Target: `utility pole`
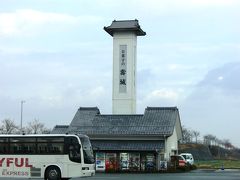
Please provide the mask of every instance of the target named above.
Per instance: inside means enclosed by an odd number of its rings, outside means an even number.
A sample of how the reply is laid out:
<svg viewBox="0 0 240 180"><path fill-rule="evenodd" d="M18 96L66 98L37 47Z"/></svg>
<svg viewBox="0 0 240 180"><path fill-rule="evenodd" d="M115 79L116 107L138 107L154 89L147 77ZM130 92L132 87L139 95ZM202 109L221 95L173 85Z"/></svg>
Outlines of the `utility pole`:
<svg viewBox="0 0 240 180"><path fill-rule="evenodd" d="M23 100L21 102L21 125L20 123L21 132L22 134L22 127L23 113L23 103L27 102Z"/></svg>

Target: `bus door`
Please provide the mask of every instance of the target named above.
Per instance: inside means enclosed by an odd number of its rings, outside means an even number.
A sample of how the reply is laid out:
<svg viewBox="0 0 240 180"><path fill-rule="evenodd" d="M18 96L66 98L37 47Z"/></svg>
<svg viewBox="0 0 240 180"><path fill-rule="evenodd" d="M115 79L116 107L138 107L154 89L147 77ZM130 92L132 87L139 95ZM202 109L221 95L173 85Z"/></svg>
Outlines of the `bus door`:
<svg viewBox="0 0 240 180"><path fill-rule="evenodd" d="M79 170L80 172L82 169L82 156L83 156L81 152L81 147L77 138L78 137L69 136L71 137L66 137L65 149L68 154L69 160L74 163L69 163L68 168L70 172L70 170L72 171L77 173L75 174L79 174ZM74 174L71 174L71 176L74 176Z"/></svg>

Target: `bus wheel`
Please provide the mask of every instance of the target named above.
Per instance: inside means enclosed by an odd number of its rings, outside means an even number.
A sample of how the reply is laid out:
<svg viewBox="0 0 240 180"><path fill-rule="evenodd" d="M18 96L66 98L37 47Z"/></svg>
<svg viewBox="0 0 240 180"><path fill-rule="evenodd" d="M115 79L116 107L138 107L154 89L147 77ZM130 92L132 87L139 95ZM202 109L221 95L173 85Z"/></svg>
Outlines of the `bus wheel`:
<svg viewBox="0 0 240 180"><path fill-rule="evenodd" d="M55 166L52 166L48 167L46 171L45 178L47 180L60 180L61 178L61 174L59 168Z"/></svg>

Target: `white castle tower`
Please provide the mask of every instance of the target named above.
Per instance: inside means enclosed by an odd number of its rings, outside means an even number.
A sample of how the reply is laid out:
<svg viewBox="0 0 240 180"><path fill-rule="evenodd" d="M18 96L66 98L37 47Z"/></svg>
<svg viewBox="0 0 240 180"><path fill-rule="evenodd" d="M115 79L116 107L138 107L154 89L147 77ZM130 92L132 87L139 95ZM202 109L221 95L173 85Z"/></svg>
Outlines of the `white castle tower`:
<svg viewBox="0 0 240 180"><path fill-rule="evenodd" d="M110 34L113 38L113 81L112 104L112 114L136 114L136 73L137 51L137 36L145 36L146 34L141 28L137 20L130 20L118 21L114 20L110 26L104 28L105 31Z"/></svg>

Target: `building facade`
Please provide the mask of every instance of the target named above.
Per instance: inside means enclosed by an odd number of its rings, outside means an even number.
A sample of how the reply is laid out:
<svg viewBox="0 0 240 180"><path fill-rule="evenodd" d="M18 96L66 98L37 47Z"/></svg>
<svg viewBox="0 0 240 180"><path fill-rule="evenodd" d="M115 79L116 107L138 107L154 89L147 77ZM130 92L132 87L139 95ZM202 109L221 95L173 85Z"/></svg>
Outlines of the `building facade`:
<svg viewBox="0 0 240 180"><path fill-rule="evenodd" d="M102 115L97 107L80 107L78 110L69 126L60 126L58 125L53 129L52 133L79 133L88 135L90 137L96 160L96 170L99 171L153 171L160 170L160 162L169 160L171 155L177 154L178 150L178 143L182 137L180 118L178 109L175 107L146 107L144 114L132 115Z"/></svg>
<svg viewBox="0 0 240 180"><path fill-rule="evenodd" d="M64 126L58 125L53 129L52 133L76 133L85 134L90 137L96 160L96 171L155 171L161 169L160 163L170 160L170 156L178 153L178 143L182 138L182 132L179 112L176 107L146 107L144 114L136 114L136 76L137 36L145 36L146 34L140 27L138 20L115 21L115 19L110 26L104 28L105 31L113 37L113 83L112 102L113 110L112 114L101 114L97 107L80 107L76 113L72 121L69 126Z"/></svg>

